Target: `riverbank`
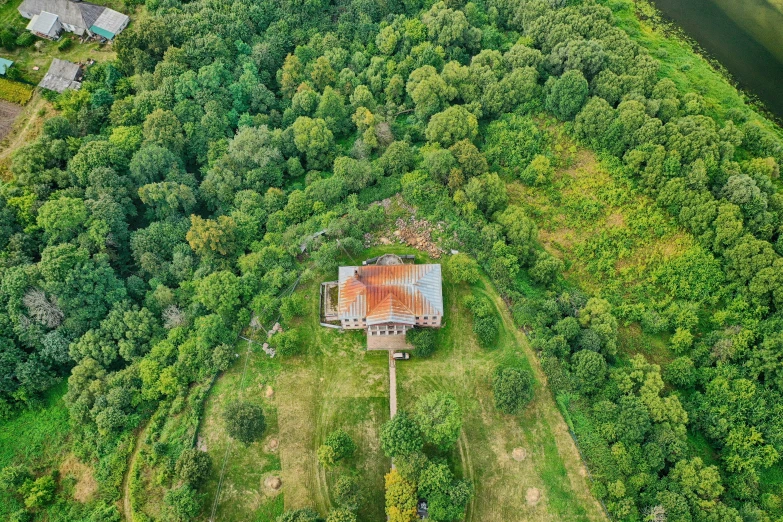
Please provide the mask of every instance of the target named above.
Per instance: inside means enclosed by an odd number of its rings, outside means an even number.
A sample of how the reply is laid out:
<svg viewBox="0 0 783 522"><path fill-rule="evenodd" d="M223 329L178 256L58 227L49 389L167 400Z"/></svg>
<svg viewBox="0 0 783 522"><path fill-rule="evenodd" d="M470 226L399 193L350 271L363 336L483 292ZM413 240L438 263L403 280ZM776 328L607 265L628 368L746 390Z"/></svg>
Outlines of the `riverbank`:
<svg viewBox="0 0 783 522"><path fill-rule="evenodd" d="M783 118L783 98L781 94L783 82L783 36L779 35L768 25L755 24L751 19L762 16L762 4L766 4L767 0L754 0L746 5L730 5L724 0L653 0L655 7L661 12L664 20L674 23L691 40L697 44L697 51L717 60L731 75L738 85L759 98L778 119ZM780 21L779 27L783 27L783 13L768 7L770 21Z"/></svg>
<svg viewBox="0 0 783 522"><path fill-rule="evenodd" d="M657 8L646 0L598 0L612 10L620 27L653 56L661 60L661 68L664 75L671 78L683 92L698 92L704 96L708 114L722 121L727 118L726 114L734 108L746 113L750 109L757 113L762 121L777 133L783 135L780 125L783 120L783 109L778 113L755 94L742 85L729 69L681 28L667 20Z"/></svg>

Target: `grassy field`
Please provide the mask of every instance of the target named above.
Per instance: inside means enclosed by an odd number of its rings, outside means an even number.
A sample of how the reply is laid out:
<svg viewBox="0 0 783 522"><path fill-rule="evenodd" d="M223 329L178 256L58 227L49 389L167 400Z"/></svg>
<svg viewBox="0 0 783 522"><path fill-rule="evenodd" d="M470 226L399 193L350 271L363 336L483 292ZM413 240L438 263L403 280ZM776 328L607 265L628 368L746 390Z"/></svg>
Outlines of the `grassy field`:
<svg viewBox="0 0 783 522"><path fill-rule="evenodd" d="M58 466L64 459L68 451L69 418L67 409L62 399L67 387L66 382L63 381L48 391L41 409L28 410L8 421L0 423L0 469L12 464L24 464L42 472ZM17 499L0 489L0 520L6 520L10 513L21 507Z"/></svg>
<svg viewBox="0 0 783 522"><path fill-rule="evenodd" d="M11 157L14 151L23 145L31 142L40 134L45 120L57 114L52 105L41 96L39 91L33 94L32 100L19 111L12 121L1 122L0 126L4 126L8 131L0 141L0 179L7 180L11 177L9 170Z"/></svg>
<svg viewBox="0 0 783 522"><path fill-rule="evenodd" d="M379 428L388 417L387 355L363 351L363 338L358 334L344 334L321 327L318 323L319 279L302 284L298 291L307 297L309 315L297 325L307 346L307 355L286 359L269 359L257 345L248 353L245 341L237 347L241 355L236 364L219 379L210 393L198 437L213 459L216 468L205 488L207 503L204 518L208 517L213 506L221 469L229 446L216 514L218 520L243 520L272 521L284 509L312 506L326 512L331 505L329 488L341 470L326 473L318 465L315 453L327 433L337 428L345 428L358 445L357 455L345 466L345 472L356 474L364 488L364 502L360 513L364 520L381 520L383 516L383 475L390 465L379 449ZM221 413L226 404L239 397L263 406L267 420L267 431L264 439L247 447L229 441L224 431ZM281 477L283 486L279 493L264 487L264 480L271 475Z"/></svg>
<svg viewBox="0 0 783 522"><path fill-rule="evenodd" d="M457 448L451 458L457 469L474 483L476 493L468 511L467 522L482 522L524 520L603 520L602 510L590 493L584 469L566 427L545 384L537 386L534 400L519 417L503 415L495 409L490 386L492 371L500 364L532 369L539 383L546 382L536 360L523 334L515 328L504 303L485 279L472 290L465 285L456 286L447 281L444 286L446 313L443 327L440 332L437 353L430 359L414 359L398 365L399 400L402 408L412 408L418 397L434 389L450 392L455 395L463 411L464 424ZM470 314L460 303L471 291L487 298L494 303L503 325L497 345L494 350L485 350L479 347L473 334ZM541 500L533 506L526 501L526 493L530 487L541 490ZM524 448L527 456L521 463L512 458L514 448Z"/></svg>
<svg viewBox="0 0 783 522"><path fill-rule="evenodd" d="M201 519L209 519L226 454L225 467L215 519L270 521L284 509L312 506L325 515L333 503L330 490L340 473L355 474L364 488L360 521L383 521L383 477L391 464L379 448L379 429L389 416L387 353L366 352L361 332L341 333L318 325L318 293L320 281L335 277L332 273L303 282L298 289L308 302L308 315L296 323L306 344L306 356L269 359L258 347L248 351L246 342L238 346L239 357L233 367L217 380L207 400L198 442L207 449L215 464L213 473L205 487L206 507ZM495 350L480 350L471 331L470 315L460 301L472 289L444 282L444 292L447 314L435 357L397 364L400 407L410 407L420 395L435 388L454 392L464 412L464 430L451 458L458 473L473 480L477 493L469 508L468 521L560 520L603 520L602 510L590 494L586 474L566 426L546 386L538 386L535 399L524 415L517 417L501 415L494 409L488 378L498 363L506 363L532 368L540 384L545 380L523 335L513 325L504 303L486 281L474 289L494 302L505 328ZM268 429L264 439L247 447L227 440L220 414L227 403L239 397L262 405L267 415ZM338 470L326 472L317 464L316 451L327 433L343 427L357 443L358 453ZM263 486L268 475L280 476L283 484L279 494ZM525 502L527 488L539 488L542 500L532 507ZM417 262L427 261L421 253L401 247L383 247L382 252L417 253ZM525 449L528 457L520 463L510 455L517 446ZM370 249L361 258L376 256L382 249Z"/></svg>
<svg viewBox="0 0 783 522"><path fill-rule="evenodd" d="M620 169L613 170L590 151L578 146L565 134L563 126L539 119L540 127L546 129L558 159L558 167L551 183L541 187L530 187L512 179L507 180L510 202L522 206L538 225L540 242L551 253L564 260L567 270L565 276L589 292L625 300L632 298L638 300L648 299L654 273L657 268L695 247L693 238L684 231L651 199L639 193L630 181L620 176Z"/></svg>
<svg viewBox="0 0 783 522"><path fill-rule="evenodd" d="M696 288L702 275L698 270L683 269L694 259L703 260L702 268L710 257L697 243L695 239L651 199L639 191L612 159L603 159L572 141L561 126L550 121L538 120L540 127L546 129L558 160L552 182L542 187L530 187L512 179L506 179L510 202L522 206L537 224L541 243L551 253L564 261L566 269L565 276L569 283L610 301L616 306L665 305L681 297L676 288ZM642 353L653 362L664 364L673 357L663 337L643 332L638 323L621 327L619 346L625 354ZM705 305L710 306L719 298L720 288L703 297Z"/></svg>

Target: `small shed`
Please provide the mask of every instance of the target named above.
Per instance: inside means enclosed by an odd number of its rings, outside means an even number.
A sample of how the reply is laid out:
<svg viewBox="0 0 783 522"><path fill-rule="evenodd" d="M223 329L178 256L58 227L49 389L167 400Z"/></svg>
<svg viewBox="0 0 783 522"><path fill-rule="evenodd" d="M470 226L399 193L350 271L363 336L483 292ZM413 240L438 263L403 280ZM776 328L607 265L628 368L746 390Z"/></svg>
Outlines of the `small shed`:
<svg viewBox="0 0 783 522"><path fill-rule="evenodd" d="M4 75L6 74L8 70L14 62L10 60L4 58L0 58L0 75Z"/></svg>
<svg viewBox="0 0 783 522"><path fill-rule="evenodd" d="M127 26L130 20L128 16L122 13L106 8L89 29L89 31L105 38L111 40Z"/></svg>
<svg viewBox="0 0 783 522"><path fill-rule="evenodd" d="M57 15L46 11L42 11L38 14L33 16L26 27L26 29L39 36L50 39L57 39L63 28Z"/></svg>
<svg viewBox="0 0 783 522"><path fill-rule="evenodd" d="M49 69L39 85L40 87L61 93L68 89L78 90L81 86L81 81L83 74L82 68L77 64L67 61L54 58Z"/></svg>

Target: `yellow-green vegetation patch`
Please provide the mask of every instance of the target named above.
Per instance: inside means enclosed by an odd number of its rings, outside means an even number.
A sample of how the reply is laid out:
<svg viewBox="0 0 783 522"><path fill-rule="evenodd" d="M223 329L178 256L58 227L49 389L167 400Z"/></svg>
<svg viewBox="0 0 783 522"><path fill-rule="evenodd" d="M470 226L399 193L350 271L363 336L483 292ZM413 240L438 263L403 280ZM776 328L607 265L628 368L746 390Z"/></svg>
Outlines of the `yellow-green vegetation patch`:
<svg viewBox="0 0 783 522"><path fill-rule="evenodd" d="M33 88L31 85L9 80L4 78L0 78L0 98L7 101L21 105L26 104L32 96Z"/></svg>
<svg viewBox="0 0 783 522"><path fill-rule="evenodd" d="M560 127L554 126L548 128L559 154L558 165L550 185L535 188L512 180L508 185L511 203L522 205L538 225L540 242L549 252L565 261L568 276L585 289L601 295L643 300L656 282L658 270L670 261L697 247L692 237L681 229L653 200L635 190L630 181L623 177L620 167L608 159L603 160L590 151L576 146Z"/></svg>

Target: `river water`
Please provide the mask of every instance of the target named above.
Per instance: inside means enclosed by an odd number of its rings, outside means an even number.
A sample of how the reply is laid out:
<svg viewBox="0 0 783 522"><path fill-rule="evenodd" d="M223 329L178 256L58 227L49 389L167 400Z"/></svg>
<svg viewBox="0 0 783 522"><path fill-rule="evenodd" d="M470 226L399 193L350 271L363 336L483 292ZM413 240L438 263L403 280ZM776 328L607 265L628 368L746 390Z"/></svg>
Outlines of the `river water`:
<svg viewBox="0 0 783 522"><path fill-rule="evenodd" d="M783 0L653 0L658 9L669 19L678 25L708 52L722 63L745 90L757 95L765 104L770 111L783 119Z"/></svg>

